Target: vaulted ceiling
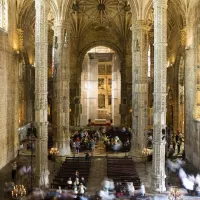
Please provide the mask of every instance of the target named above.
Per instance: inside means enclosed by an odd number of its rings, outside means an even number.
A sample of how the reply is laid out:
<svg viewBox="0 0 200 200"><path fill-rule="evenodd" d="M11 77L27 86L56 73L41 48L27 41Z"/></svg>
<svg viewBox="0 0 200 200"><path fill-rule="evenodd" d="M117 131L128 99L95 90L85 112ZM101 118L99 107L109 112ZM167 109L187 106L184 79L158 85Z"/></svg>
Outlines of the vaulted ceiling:
<svg viewBox="0 0 200 200"><path fill-rule="evenodd" d="M140 19L144 19L153 29L153 7L152 0L84 0L49 0L51 9L50 8L49 21L49 27L53 27L55 15L58 18L65 18L70 21L71 30L73 35L80 38L84 32L90 29L94 31L103 30L111 31L115 34L117 34L119 38L125 39L131 35L130 28L133 20ZM34 44L34 37L35 15L35 2L32 0L16 0L18 27L23 29L25 35L24 42L29 46ZM173 32L174 28L180 29L185 26L188 12L192 0L168 0L168 42L172 36L170 32Z"/></svg>

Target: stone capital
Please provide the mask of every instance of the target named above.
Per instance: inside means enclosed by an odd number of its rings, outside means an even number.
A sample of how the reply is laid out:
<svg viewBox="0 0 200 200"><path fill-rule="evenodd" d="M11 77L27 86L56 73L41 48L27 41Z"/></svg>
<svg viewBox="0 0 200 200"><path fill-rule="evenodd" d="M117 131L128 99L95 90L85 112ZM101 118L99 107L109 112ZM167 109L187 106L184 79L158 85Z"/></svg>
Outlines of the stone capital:
<svg viewBox="0 0 200 200"><path fill-rule="evenodd" d="M49 0L35 0L35 6L36 10L38 7L47 6L49 5Z"/></svg>
<svg viewBox="0 0 200 200"><path fill-rule="evenodd" d="M155 0L153 1L154 5L154 9L155 7L156 6L161 7L165 9L167 9L167 4L168 0Z"/></svg>
<svg viewBox="0 0 200 200"><path fill-rule="evenodd" d="M184 28L180 30L181 42L181 46L184 47L186 46L186 40L187 34L187 30L188 29Z"/></svg>
<svg viewBox="0 0 200 200"><path fill-rule="evenodd" d="M148 25L145 21L146 20L138 20L133 24L132 29L133 31L133 29L140 30L149 31L151 28L152 27Z"/></svg>

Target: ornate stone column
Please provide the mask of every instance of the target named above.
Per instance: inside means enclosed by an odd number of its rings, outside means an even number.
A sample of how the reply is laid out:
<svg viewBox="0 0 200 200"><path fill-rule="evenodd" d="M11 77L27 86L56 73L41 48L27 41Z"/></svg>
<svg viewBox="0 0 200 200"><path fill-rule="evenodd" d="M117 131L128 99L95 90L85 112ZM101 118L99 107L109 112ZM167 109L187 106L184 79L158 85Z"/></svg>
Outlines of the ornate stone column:
<svg viewBox="0 0 200 200"><path fill-rule="evenodd" d="M88 87L87 94L88 102L87 100L88 108L88 116L93 122L96 119L98 119L98 59L95 54L95 58L93 59L89 59L88 72Z"/></svg>
<svg viewBox="0 0 200 200"><path fill-rule="evenodd" d="M47 54L48 46L48 20L47 16L48 12L47 0L36 0L35 3L36 14L35 37L35 122L37 130L36 149L36 174L35 172L36 180L36 186L45 186L49 183L48 158L48 149L47 145L48 135L48 123L47 119L48 115L47 90L47 70L48 72L47 64L47 60L48 52Z"/></svg>
<svg viewBox="0 0 200 200"><path fill-rule="evenodd" d="M153 150L152 173L152 184L151 182L153 192L163 192L166 190L165 183L165 176L166 178L165 171L165 139L162 134L166 127L166 80L167 58L167 50L166 52L167 44L167 0L154 0L154 119L153 132L154 130L153 137Z"/></svg>
<svg viewBox="0 0 200 200"><path fill-rule="evenodd" d="M87 94L88 86L88 73L89 57L87 53L86 56L84 58L82 66L81 81L81 100L82 108L82 112L80 116L80 125L83 126L87 125L88 124L88 120L89 118L87 110L88 110L88 106L89 106L87 102L88 100Z"/></svg>
<svg viewBox="0 0 200 200"><path fill-rule="evenodd" d="M67 29L67 33L65 35L65 40L64 44L65 50L64 60L63 77L63 103L64 121L64 137L66 142L65 151L66 155L68 155L68 157L71 153L70 146L70 129L69 131L70 123L70 33ZM67 24L67 28L70 26L69 25L69 24Z"/></svg>
<svg viewBox="0 0 200 200"><path fill-rule="evenodd" d="M120 63L119 56L117 55L113 55L112 62L112 105L111 109L113 124L115 126L120 126L121 118L121 116L119 112L119 108L121 100L121 85L120 68Z"/></svg>
<svg viewBox="0 0 200 200"><path fill-rule="evenodd" d="M121 63L119 64L121 64L121 68L120 72L121 76L121 101L120 108L121 122L121 126L126 126L127 124L127 120L128 106L127 89L127 85L126 68L126 54L124 54L124 57L120 59Z"/></svg>
<svg viewBox="0 0 200 200"><path fill-rule="evenodd" d="M55 139L54 139L56 146L59 150L59 154L62 156L70 155L69 134L69 103L70 105L69 98L69 78L70 80L69 73L69 61L70 60L66 59L68 53L69 47L69 38L67 33L66 24L65 22L61 21L55 21L55 26L54 47L53 45L54 51L54 79L55 79L54 83L56 95L56 102L57 118L56 116L57 133Z"/></svg>
<svg viewBox="0 0 200 200"><path fill-rule="evenodd" d="M138 20L134 25L132 31L133 31L132 58L133 65L132 70L132 128L134 132L134 136L132 141L132 145L130 155L141 154L143 148L146 147L146 141L147 139L145 133L146 128L147 130L148 120L148 36L149 26L147 26L143 20Z"/></svg>

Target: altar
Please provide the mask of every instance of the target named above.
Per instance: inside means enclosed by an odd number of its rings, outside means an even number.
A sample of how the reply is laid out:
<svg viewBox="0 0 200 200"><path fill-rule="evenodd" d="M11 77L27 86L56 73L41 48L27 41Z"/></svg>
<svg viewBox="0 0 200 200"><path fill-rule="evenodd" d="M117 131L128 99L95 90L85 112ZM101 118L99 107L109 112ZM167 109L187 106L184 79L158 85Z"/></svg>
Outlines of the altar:
<svg viewBox="0 0 200 200"><path fill-rule="evenodd" d="M97 126L110 126L111 124L111 122L105 119L96 119L90 123L92 124L90 125Z"/></svg>

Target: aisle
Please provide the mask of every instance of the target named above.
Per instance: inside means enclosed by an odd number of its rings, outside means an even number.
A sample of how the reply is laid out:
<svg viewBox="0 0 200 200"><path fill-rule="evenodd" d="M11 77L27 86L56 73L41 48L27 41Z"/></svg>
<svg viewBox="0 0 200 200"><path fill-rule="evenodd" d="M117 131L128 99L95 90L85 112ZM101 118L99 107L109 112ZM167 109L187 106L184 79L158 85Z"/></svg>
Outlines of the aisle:
<svg viewBox="0 0 200 200"><path fill-rule="evenodd" d="M91 162L91 166L89 178L88 182L87 191L88 194L92 195L94 194L102 188L102 186L101 184L105 176L106 178L107 174L107 159L104 157L99 158L93 157Z"/></svg>
<svg viewBox="0 0 200 200"><path fill-rule="evenodd" d="M105 147L103 141L99 141L95 146L95 151L93 152L93 156L106 156L106 152Z"/></svg>

